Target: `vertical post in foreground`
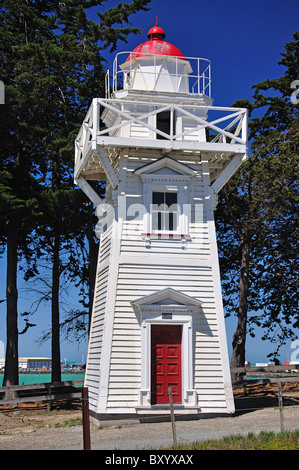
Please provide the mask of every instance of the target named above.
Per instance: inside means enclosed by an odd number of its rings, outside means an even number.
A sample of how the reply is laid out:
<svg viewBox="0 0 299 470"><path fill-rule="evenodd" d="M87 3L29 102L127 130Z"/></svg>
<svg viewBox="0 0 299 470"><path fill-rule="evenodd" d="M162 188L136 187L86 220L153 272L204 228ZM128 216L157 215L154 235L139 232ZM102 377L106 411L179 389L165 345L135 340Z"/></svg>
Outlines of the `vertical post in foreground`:
<svg viewBox="0 0 299 470"><path fill-rule="evenodd" d="M172 426L173 440L173 446L174 448L177 447L176 429L175 424L174 410L173 403L172 393L172 389L169 387L168 389L170 405L171 417Z"/></svg>
<svg viewBox="0 0 299 470"><path fill-rule="evenodd" d="M91 450L90 439L90 434L89 413L89 409L88 392L88 388L83 386L82 391L82 408L83 430L83 438L84 450Z"/></svg>
<svg viewBox="0 0 299 470"><path fill-rule="evenodd" d="M284 423L283 406L282 391L281 380L279 379L277 380L278 384L278 396L280 415L280 428L281 432L284 432Z"/></svg>

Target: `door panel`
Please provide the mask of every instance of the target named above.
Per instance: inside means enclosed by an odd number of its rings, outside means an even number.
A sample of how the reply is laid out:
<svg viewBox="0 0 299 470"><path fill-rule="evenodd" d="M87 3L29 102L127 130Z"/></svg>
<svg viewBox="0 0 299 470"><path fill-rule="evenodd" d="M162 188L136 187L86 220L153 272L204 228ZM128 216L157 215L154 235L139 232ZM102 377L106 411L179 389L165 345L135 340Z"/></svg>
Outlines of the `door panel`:
<svg viewBox="0 0 299 470"><path fill-rule="evenodd" d="M173 403L180 404L182 400L181 347L181 326L177 325L152 325L151 330L151 404L169 404L168 387L172 388Z"/></svg>

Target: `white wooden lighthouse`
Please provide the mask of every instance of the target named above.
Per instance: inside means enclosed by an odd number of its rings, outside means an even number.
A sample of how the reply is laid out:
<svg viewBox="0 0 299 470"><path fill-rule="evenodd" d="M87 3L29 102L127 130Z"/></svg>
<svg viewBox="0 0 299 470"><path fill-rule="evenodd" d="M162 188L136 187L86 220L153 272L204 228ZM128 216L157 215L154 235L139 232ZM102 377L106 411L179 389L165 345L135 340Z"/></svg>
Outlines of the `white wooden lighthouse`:
<svg viewBox="0 0 299 470"><path fill-rule="evenodd" d="M107 98L94 98L76 140L75 180L95 204L99 223L97 227L100 245L85 383L89 390L90 410L95 418L155 415L164 414L169 407L168 387L171 387L176 414L233 413L234 409L222 301L214 217L218 192L247 157L247 115L245 109L214 107L211 97L211 65L207 59L185 57L175 46L165 41L165 31L155 25L148 33L148 40L130 52L118 54L115 59L111 86L107 76ZM105 200L101 199L90 184L90 180L106 180Z"/></svg>

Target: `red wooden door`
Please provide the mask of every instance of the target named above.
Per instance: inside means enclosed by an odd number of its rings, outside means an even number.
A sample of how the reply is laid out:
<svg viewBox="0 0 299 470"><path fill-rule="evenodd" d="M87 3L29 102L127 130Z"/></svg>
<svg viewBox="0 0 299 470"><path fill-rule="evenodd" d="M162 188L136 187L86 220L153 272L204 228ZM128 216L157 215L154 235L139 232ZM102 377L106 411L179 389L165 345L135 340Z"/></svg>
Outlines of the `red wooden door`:
<svg viewBox="0 0 299 470"><path fill-rule="evenodd" d="M173 403L178 404L182 404L182 385L181 362L181 326L177 325L152 325L151 332L151 404L169 404L168 386L172 388Z"/></svg>

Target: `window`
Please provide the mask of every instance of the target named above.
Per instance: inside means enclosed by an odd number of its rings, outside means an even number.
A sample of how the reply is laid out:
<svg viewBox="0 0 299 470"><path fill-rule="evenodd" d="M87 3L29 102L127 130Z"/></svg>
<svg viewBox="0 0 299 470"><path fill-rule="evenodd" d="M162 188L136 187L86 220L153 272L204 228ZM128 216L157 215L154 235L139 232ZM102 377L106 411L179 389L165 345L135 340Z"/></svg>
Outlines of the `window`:
<svg viewBox="0 0 299 470"><path fill-rule="evenodd" d="M185 247L185 243L189 236L190 205L188 202L188 188L190 188L190 180L197 172L186 165L185 165L167 156L145 165L135 170L135 174L140 178L143 184L143 229L141 234L146 242L146 246L150 246L150 240L161 239L178 240L182 240L182 247Z"/></svg>
<svg viewBox="0 0 299 470"><path fill-rule="evenodd" d="M172 134L171 133L171 112L169 111L163 111L157 114L157 121L156 123L157 129L163 132L168 135ZM159 139L165 139L167 138L163 136L158 133L156 135L158 140ZM175 117L174 117L173 118L173 134L175 134ZM173 117L174 115L174 113L173 112Z"/></svg>
<svg viewBox="0 0 299 470"><path fill-rule="evenodd" d="M152 223L152 231L176 231L178 224L178 217L177 192L162 192L154 191L152 194L152 205L151 209Z"/></svg>

